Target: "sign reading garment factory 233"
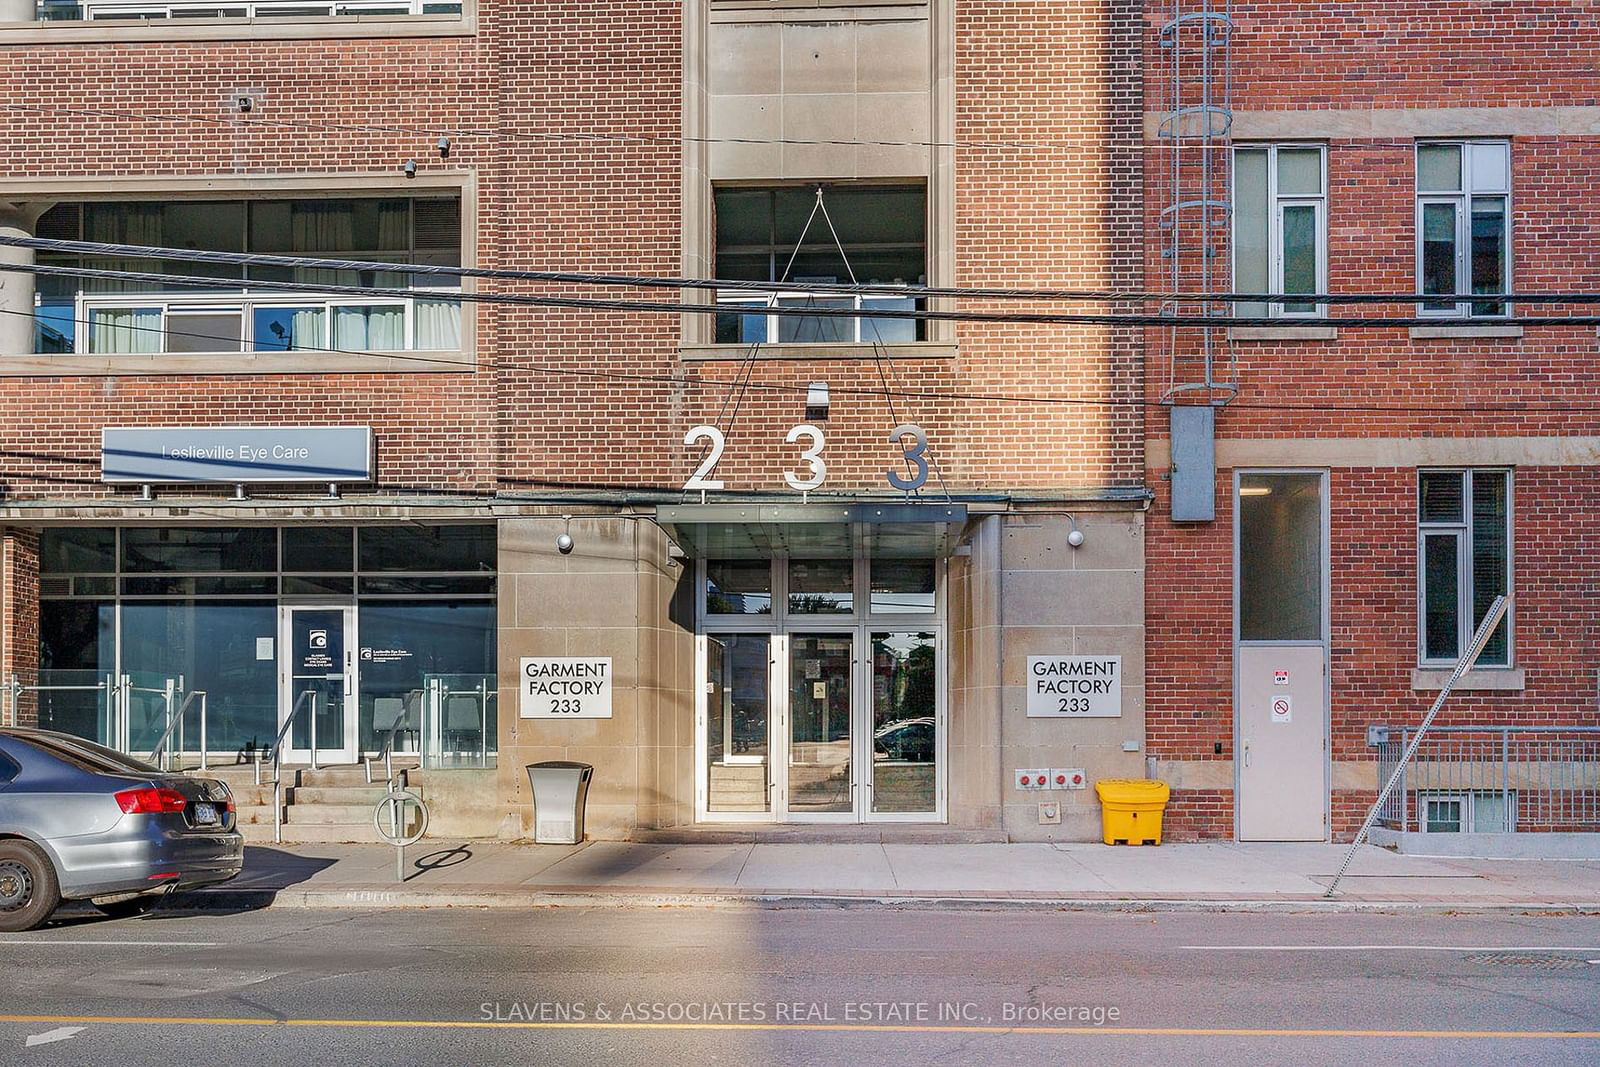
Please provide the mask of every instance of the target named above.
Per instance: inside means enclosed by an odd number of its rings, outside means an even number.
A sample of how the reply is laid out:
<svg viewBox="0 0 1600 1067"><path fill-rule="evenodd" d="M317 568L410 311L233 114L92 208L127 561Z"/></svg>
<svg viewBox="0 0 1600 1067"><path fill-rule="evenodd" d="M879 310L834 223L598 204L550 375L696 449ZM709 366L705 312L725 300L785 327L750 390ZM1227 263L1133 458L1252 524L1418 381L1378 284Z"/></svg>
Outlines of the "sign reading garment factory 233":
<svg viewBox="0 0 1600 1067"><path fill-rule="evenodd" d="M102 482L147 484L168 483L364 482L372 480L372 435L369 426L242 426L202 428L176 427L103 428L102 433Z"/></svg>
<svg viewBox="0 0 1600 1067"><path fill-rule="evenodd" d="M525 657L520 660L521 691L520 696L520 717L535 719L612 718L612 662L610 657Z"/></svg>
<svg viewBox="0 0 1600 1067"><path fill-rule="evenodd" d="M1121 656L1055 656L1028 658L1026 716L1075 718L1102 717L1121 717Z"/></svg>

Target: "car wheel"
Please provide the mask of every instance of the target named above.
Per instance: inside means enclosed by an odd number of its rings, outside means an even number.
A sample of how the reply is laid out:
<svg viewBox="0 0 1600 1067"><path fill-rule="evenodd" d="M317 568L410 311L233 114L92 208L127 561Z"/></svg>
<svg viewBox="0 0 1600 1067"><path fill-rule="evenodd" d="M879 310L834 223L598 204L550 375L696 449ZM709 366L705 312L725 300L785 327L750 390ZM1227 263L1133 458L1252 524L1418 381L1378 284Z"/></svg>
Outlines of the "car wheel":
<svg viewBox="0 0 1600 1067"><path fill-rule="evenodd" d="M24 841L0 840L0 932L20 932L34 929L44 924L55 911L61 900L57 875L49 858L36 847Z"/></svg>
<svg viewBox="0 0 1600 1067"><path fill-rule="evenodd" d="M103 901L98 900L92 901L94 907L107 916L115 919L136 917L145 914L154 909L159 901L158 897L151 895L142 895L137 897L114 899Z"/></svg>

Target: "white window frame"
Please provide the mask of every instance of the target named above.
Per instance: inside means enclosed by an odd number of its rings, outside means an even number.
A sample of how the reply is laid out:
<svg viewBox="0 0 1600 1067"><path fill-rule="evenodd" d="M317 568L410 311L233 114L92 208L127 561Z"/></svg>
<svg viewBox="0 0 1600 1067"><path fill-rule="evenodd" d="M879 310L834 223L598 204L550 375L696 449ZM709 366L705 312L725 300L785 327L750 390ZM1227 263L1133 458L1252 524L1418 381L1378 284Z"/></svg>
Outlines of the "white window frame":
<svg viewBox="0 0 1600 1067"><path fill-rule="evenodd" d="M1428 467L1418 469L1414 504L1417 520L1416 560L1417 658L1419 667L1430 668L1453 666L1460 654L1467 649L1475 629L1472 580L1473 541L1472 536L1473 474L1481 472L1503 473L1506 478L1506 551L1507 591L1515 587L1514 550L1515 512L1514 469L1501 467ZM1457 657L1428 658L1426 646L1426 540L1442 535L1456 539L1457 634ZM1463 482L1462 517L1460 521L1424 521L1421 514L1421 480L1425 474L1458 474ZM1514 619L1512 609L1508 607L1503 623L1507 630L1506 663L1479 663L1474 670L1510 670L1516 662Z"/></svg>
<svg viewBox="0 0 1600 1067"><path fill-rule="evenodd" d="M1511 186L1512 153L1509 139L1431 139L1416 142L1413 157L1413 167L1416 203L1414 216L1416 292L1422 293L1424 274L1423 211L1428 204L1449 204L1455 209L1455 293L1471 293L1471 205L1474 197L1500 197L1505 203L1505 248L1502 269L1505 293L1513 292L1513 206ZM1420 174L1420 152L1424 147L1457 146L1461 149L1461 189L1457 192L1422 190ZM1504 148L1507 162L1505 186L1501 188L1475 186L1470 157L1474 145L1491 145ZM1469 317L1489 320L1509 318L1513 312L1509 301L1497 300L1502 310L1493 314L1474 314L1472 301L1457 303L1448 308L1430 308L1428 303L1418 303L1418 317ZM1485 301L1495 299L1486 295Z"/></svg>
<svg viewBox="0 0 1600 1067"><path fill-rule="evenodd" d="M1435 831L1429 830L1428 803L1437 801L1459 803L1461 807L1460 829L1453 832L1462 834L1485 832L1516 832L1518 791L1512 790L1507 793L1494 789L1457 791L1447 790L1420 790L1415 796L1415 808L1417 819L1417 831L1421 833L1447 834L1452 832L1444 830ZM1478 818L1477 807L1478 800L1484 796L1505 797L1507 809L1503 828L1492 831L1480 831L1477 827Z"/></svg>
<svg viewBox="0 0 1600 1067"><path fill-rule="evenodd" d="M1268 226L1267 241L1270 252L1269 287L1274 294L1284 293L1283 209L1288 206L1312 206L1315 213L1316 243L1316 291L1323 294L1328 288L1328 241L1327 218L1328 168L1327 146L1319 143L1296 142L1247 142L1234 145L1234 154L1244 151L1264 151L1268 153L1267 180ZM1321 194L1280 194L1278 179L1278 154L1281 149L1298 150L1316 149L1319 153ZM1288 311L1283 302L1268 302L1267 313L1272 318L1326 318L1328 305L1319 304L1311 311ZM1237 248L1237 210L1230 213L1230 249Z"/></svg>

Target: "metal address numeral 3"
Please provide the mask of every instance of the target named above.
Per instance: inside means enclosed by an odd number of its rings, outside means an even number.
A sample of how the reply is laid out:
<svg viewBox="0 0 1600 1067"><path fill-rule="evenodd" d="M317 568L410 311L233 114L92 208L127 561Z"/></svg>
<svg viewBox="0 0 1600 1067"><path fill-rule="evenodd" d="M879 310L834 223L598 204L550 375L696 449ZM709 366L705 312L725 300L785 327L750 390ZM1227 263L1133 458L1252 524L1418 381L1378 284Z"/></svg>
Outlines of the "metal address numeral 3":
<svg viewBox="0 0 1600 1067"><path fill-rule="evenodd" d="M927 435L921 427L914 424L901 424L890 431L888 442L901 446L904 458L916 466L916 472L910 480L900 477L893 468L885 472L891 487L908 492L920 489L925 485L929 472L929 466L924 454L928 444ZM909 448L905 447L902 440L905 436L914 437L914 444Z"/></svg>
<svg viewBox="0 0 1600 1067"><path fill-rule="evenodd" d="M700 425L691 428L685 435L684 444L691 447L704 437L710 439L710 447L702 461L684 485L684 490L719 490L725 487L722 480L708 477L715 469L725 448L725 439L723 433L716 427L708 425Z"/></svg>
<svg viewBox="0 0 1600 1067"><path fill-rule="evenodd" d="M822 485L826 477L827 467L821 456L824 445L824 435L820 429L811 424L801 424L793 427L786 436L785 443L794 444L800 437L810 437L812 446L801 452L801 458L810 464L810 477L804 480L788 470L784 472L784 479L791 489L804 492L816 489Z"/></svg>

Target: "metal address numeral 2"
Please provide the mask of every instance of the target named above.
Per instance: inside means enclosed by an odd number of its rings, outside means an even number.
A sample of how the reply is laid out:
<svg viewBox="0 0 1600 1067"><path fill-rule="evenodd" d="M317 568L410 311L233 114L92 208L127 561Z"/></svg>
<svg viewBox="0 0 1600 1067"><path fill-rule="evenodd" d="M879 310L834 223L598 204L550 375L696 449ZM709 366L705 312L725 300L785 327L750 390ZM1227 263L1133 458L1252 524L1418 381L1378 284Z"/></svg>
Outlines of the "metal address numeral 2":
<svg viewBox="0 0 1600 1067"><path fill-rule="evenodd" d="M725 448L725 439L723 433L716 427L708 425L701 425L691 428L685 435L684 444L691 447L704 437L711 441L710 447L702 461L684 485L684 490L719 490L725 487L722 480L708 477L714 470Z"/></svg>

